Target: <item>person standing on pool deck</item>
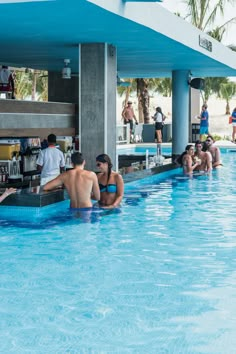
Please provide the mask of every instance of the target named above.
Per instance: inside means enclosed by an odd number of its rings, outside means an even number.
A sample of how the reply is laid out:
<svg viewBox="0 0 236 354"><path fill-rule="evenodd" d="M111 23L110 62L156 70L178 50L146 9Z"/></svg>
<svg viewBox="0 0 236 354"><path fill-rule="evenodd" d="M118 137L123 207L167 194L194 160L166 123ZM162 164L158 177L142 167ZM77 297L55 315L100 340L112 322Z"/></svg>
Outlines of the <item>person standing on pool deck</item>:
<svg viewBox="0 0 236 354"><path fill-rule="evenodd" d="M132 102L128 100L127 105L123 110L122 113L122 119L124 119L124 124L130 124L130 138L132 134L133 133L134 125L133 121L134 119L137 125L138 123L137 119L136 117L132 106Z"/></svg>
<svg viewBox="0 0 236 354"><path fill-rule="evenodd" d="M231 115L232 119L232 130L233 128L232 133L232 142L234 143L236 142L235 138L236 130L236 109L235 107Z"/></svg>
<svg viewBox="0 0 236 354"><path fill-rule="evenodd" d="M209 114L207 110L207 106L205 103L202 107L202 110L200 116L197 117L200 119L200 140L203 141L203 136L205 135L209 135Z"/></svg>
<svg viewBox="0 0 236 354"><path fill-rule="evenodd" d="M71 161L74 168L70 170L63 173L51 181L46 184L43 188L44 191L49 191L58 188L62 187L64 185L69 195L70 199L70 208L92 208L91 195L93 195L93 199L100 201L100 192L97 177L95 173L91 171L84 170L85 161L81 153L76 152L71 155Z"/></svg>

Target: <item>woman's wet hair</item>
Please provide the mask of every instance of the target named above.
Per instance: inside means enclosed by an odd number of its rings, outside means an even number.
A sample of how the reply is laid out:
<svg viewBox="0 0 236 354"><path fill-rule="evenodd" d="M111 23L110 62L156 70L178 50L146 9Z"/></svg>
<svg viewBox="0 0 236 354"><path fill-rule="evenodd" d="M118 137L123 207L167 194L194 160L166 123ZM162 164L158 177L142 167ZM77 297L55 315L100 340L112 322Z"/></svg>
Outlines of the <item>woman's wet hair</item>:
<svg viewBox="0 0 236 354"><path fill-rule="evenodd" d="M113 164L112 166L112 163L110 157L106 154L101 154L97 156L96 159L97 162L106 163L108 164L108 177L107 181L108 183L111 173Z"/></svg>
<svg viewBox="0 0 236 354"><path fill-rule="evenodd" d="M188 144L185 148L185 150L176 160L176 162L182 166L183 166L183 158L187 153L193 146L192 144Z"/></svg>
<svg viewBox="0 0 236 354"><path fill-rule="evenodd" d="M191 147L192 149L193 145L194 144L188 144L185 148L185 152L189 151Z"/></svg>

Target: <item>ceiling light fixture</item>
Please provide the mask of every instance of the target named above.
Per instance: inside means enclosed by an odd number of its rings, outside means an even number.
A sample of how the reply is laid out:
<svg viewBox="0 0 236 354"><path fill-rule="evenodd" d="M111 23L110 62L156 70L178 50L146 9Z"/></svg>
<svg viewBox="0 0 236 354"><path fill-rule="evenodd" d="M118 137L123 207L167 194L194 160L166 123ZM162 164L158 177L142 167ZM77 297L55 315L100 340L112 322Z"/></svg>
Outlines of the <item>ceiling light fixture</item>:
<svg viewBox="0 0 236 354"><path fill-rule="evenodd" d="M62 78L65 79L71 79L71 69L68 65L70 64L70 59L64 59L64 66L62 70Z"/></svg>

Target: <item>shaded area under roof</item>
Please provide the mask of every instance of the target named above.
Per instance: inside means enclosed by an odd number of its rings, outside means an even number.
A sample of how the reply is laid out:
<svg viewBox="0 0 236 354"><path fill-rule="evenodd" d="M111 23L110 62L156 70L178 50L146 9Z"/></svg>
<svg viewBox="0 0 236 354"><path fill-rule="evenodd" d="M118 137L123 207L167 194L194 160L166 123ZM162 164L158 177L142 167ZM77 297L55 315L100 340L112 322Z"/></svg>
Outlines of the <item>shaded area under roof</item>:
<svg viewBox="0 0 236 354"><path fill-rule="evenodd" d="M121 0L45 0L29 2L1 4L0 19L0 28L2 35L0 42L1 50L0 63L16 67L28 67L53 71L61 71L64 58L71 58L71 66L74 73L78 73L78 43L85 43L106 42L117 47L117 69L120 77L162 77L170 76L172 70L190 70L194 76L236 76L236 54L216 41L201 32L188 23L164 9L160 4L125 2ZM201 35L213 42L213 49L212 53L199 46L199 39Z"/></svg>

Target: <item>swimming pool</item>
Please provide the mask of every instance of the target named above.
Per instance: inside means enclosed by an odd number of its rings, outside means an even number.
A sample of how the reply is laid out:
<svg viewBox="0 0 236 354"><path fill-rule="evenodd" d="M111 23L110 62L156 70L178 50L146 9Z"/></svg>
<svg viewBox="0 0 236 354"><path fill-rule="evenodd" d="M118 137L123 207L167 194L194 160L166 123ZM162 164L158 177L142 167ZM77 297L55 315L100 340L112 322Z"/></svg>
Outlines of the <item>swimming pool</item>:
<svg viewBox="0 0 236 354"><path fill-rule="evenodd" d="M148 150L149 154L156 154L157 150L157 144L151 144L149 145L135 145L134 147L132 146L118 146L117 151L119 156L120 155L127 155L131 154L138 155L142 155L146 153L146 150ZM162 144L162 154L171 156L172 150L172 148L170 144Z"/></svg>
<svg viewBox="0 0 236 354"><path fill-rule="evenodd" d="M68 211L68 201L40 209L32 208L0 208L1 275L0 279L0 333L1 353L146 353L179 353L183 354L202 353L235 353L236 299L236 240L235 196L236 153L227 153L222 155L225 167L213 172L212 176L200 176L185 180L175 171L126 185L125 198L121 212L97 212L82 219Z"/></svg>

